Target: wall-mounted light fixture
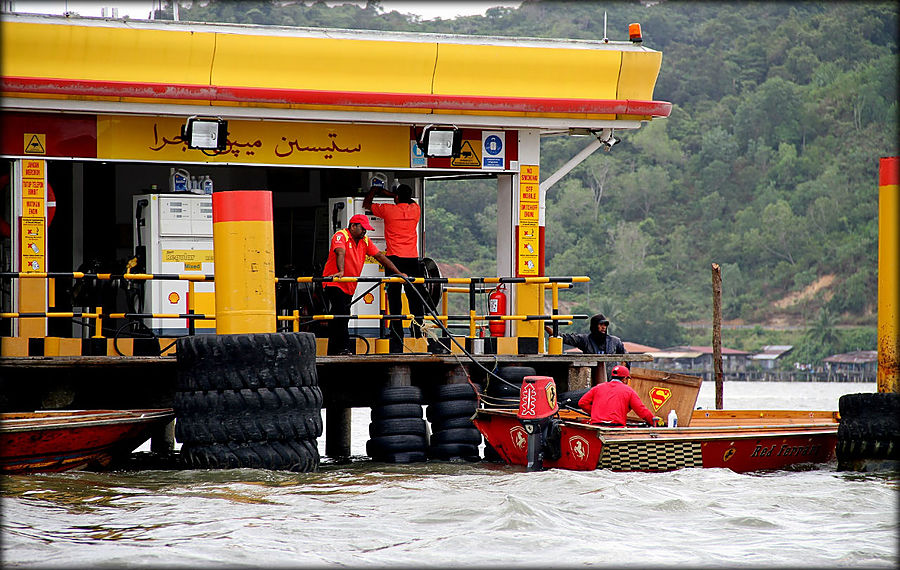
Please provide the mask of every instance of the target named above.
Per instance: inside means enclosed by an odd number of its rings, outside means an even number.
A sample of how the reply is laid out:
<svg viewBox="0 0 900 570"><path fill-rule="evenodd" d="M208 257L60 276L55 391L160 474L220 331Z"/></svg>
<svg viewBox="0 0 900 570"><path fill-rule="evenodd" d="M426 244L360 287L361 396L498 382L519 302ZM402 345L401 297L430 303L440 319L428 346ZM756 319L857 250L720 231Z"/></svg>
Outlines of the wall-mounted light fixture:
<svg viewBox="0 0 900 570"><path fill-rule="evenodd" d="M182 140L186 142L189 148L193 149L208 150L225 150L227 146L227 121L221 119L216 117L201 117L193 116L188 118L186 123L182 128Z"/></svg>
<svg viewBox="0 0 900 570"><path fill-rule="evenodd" d="M450 157L455 158L460 156L462 144L462 132L458 127L452 126L442 126L428 125L423 130L420 138L417 142L418 147L422 150L426 157Z"/></svg>

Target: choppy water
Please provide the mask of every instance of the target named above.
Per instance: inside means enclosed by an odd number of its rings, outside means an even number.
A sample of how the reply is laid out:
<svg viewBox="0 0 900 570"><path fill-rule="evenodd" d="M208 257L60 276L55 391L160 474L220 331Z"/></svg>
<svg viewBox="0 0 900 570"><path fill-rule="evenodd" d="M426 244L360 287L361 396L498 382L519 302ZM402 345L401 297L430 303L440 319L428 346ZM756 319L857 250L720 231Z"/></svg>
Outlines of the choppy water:
<svg viewBox="0 0 900 570"><path fill-rule="evenodd" d="M663 474L549 471L534 473L492 464L431 463L401 466L374 464L360 458L349 465L324 464L318 474L298 474L260 470L89 472L2 477L2 553L4 566L84 567L89 566L461 566L690 566L894 567L898 564L897 475L841 473L832 464L813 470L747 474L715 469L687 469ZM836 409L840 394L875 391L875 384L767 383L728 383L725 387L726 408ZM368 421L367 410L354 410L352 452L363 455ZM699 406L714 408L714 386L702 386Z"/></svg>

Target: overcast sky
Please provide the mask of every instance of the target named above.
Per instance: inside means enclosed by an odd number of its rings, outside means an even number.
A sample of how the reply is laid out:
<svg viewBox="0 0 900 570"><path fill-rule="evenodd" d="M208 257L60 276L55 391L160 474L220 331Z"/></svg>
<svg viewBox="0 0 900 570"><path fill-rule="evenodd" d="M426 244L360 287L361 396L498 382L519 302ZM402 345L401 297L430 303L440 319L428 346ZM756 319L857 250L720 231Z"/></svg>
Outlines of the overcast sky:
<svg viewBox="0 0 900 570"><path fill-rule="evenodd" d="M130 18L147 19L156 2L152 0L105 0L95 1L73 0L15 0L15 12L62 14L67 11L75 12L82 16L100 16L101 7L117 8L119 17L129 16ZM438 17L449 19L462 15L473 15L484 14L488 8L499 6L518 7L522 0L517 1L497 0L498 1L472 0L457 1L449 0L428 1L420 0L384 0L380 3L386 12L395 11L415 14L424 19L432 19ZM345 0L332 2L328 4L354 3L365 6L365 0L357 1Z"/></svg>

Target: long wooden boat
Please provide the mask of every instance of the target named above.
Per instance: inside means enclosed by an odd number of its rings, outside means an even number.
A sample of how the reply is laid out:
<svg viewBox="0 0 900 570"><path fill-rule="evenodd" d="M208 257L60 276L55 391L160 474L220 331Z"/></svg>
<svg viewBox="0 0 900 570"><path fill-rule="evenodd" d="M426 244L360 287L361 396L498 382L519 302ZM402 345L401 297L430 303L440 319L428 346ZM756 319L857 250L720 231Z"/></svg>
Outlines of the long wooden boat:
<svg viewBox="0 0 900 570"><path fill-rule="evenodd" d="M129 453L149 439L152 431L174 419L173 409L139 409L129 410L40 411L27 413L0 413L0 472L7 473L58 472L74 469L106 467L115 458Z"/></svg>
<svg viewBox="0 0 900 570"><path fill-rule="evenodd" d="M560 409L556 422L558 441L555 453L548 453L547 444L543 443L541 467L575 470L606 469L616 471L668 471L683 468L727 468L737 472L784 469L797 464L829 462L834 458L837 439L838 413L825 411L694 410L688 427L636 427L614 428L589 425L587 415ZM521 420L517 410L480 408L473 419L476 427L504 461L512 465L528 466L529 422Z"/></svg>

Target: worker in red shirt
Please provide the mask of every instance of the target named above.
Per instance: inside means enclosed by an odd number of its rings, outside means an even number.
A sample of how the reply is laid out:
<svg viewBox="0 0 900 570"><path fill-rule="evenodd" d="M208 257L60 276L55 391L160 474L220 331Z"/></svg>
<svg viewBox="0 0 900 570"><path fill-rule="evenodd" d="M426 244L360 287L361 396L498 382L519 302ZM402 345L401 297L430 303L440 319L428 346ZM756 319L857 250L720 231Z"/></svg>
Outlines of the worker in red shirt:
<svg viewBox="0 0 900 570"><path fill-rule="evenodd" d="M387 273L405 276L374 244L366 235L367 230L374 229L364 214L356 214L350 218L347 228L339 230L332 236L328 257L323 272L323 277L359 277L367 255L372 256L384 267ZM352 298L357 286L357 282L324 282L323 286L326 297L330 303L332 315L349 315ZM328 348L326 352L330 355L354 354L350 347L348 328L349 317L333 318L329 326Z"/></svg>
<svg viewBox="0 0 900 570"><path fill-rule="evenodd" d="M386 190L386 177L377 172L370 182L370 189L363 201L363 207L374 215L384 220L384 229L387 257L402 271L412 277L424 277L424 273L419 257L417 228L420 218L420 206L412 199L413 191L411 187L405 184L400 184L391 191ZM427 299L427 293L422 285L391 283L386 286L386 293L390 315L403 314L401 292L401 287L405 290L410 313L415 317L411 328L412 336L418 338L423 336L422 331L424 308L422 299ZM401 320L390 320L390 352L402 352L404 332ZM394 203L372 203L376 194L393 197Z"/></svg>
<svg viewBox="0 0 900 570"><path fill-rule="evenodd" d="M617 365L612 369L611 374L612 379L608 382L598 384L589 390L578 402L579 407L591 416L590 423L610 427L625 427L627 413L632 409L645 421L652 426L661 425L661 418L654 416L642 402L634 389L622 382L630 376L630 371L625 366Z"/></svg>

